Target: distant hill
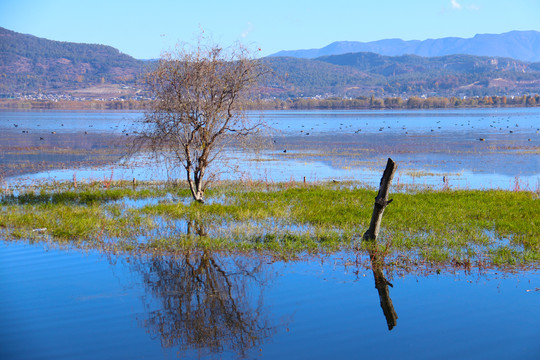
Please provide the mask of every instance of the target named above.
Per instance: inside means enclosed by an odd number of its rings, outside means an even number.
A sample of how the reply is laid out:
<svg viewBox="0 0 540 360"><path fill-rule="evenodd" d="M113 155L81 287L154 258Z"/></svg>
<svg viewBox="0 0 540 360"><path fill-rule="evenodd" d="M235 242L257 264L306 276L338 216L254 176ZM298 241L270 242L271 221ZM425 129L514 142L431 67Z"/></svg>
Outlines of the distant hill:
<svg viewBox="0 0 540 360"><path fill-rule="evenodd" d="M540 62L532 63L509 58L468 55L448 55L433 57L413 55L388 56L369 52L351 52L341 55L327 55L312 59L292 57L268 57L260 59L273 71L253 94L257 97L274 97L285 99L292 97L322 97L393 96L432 95L451 96L518 95L526 93L540 93ZM53 99L60 98L65 94L79 98L139 98L142 90L142 76L155 62L135 59L109 46L53 41L0 28L0 97L8 97L18 93L42 94L53 95ZM31 95L38 99L43 97Z"/></svg>
<svg viewBox="0 0 540 360"><path fill-rule="evenodd" d="M343 55L323 56L315 60L326 62L337 65L350 66L365 72L380 74L386 77L395 76L406 73L435 73L439 75L450 74L468 74L470 75L492 73L498 72L502 74L519 73L525 73L530 70L530 64L525 62L508 58L502 58L484 57L469 55L450 55L439 57L424 57L413 55L407 55L390 57L372 53L351 53Z"/></svg>
<svg viewBox="0 0 540 360"><path fill-rule="evenodd" d="M262 59L263 63L272 70L272 76L268 77L260 91L263 95L272 96L276 96L281 98L303 96L312 96L326 94L343 94L344 89L349 88L357 88L359 92L365 91L369 91L371 85L379 83L383 81L383 77L378 75L374 76L363 71L350 66L344 66L326 61L322 61L310 59L303 59L283 57L272 57Z"/></svg>
<svg viewBox="0 0 540 360"><path fill-rule="evenodd" d="M121 52L111 46L54 41L14 32L0 27L0 93L7 93L19 91L49 91L73 89L99 84L118 84L133 83L141 74L143 70L143 62Z"/></svg>
<svg viewBox="0 0 540 360"><path fill-rule="evenodd" d="M508 58L481 57L470 55L451 55L440 57L422 57L414 55L406 55L394 57L364 52L320 57L315 59L305 59L286 57L269 57L263 60L274 71L275 76L270 81L274 89L282 89L282 94L310 96L320 95L355 96L374 94L381 96L408 96L413 95L468 96L505 95L540 92L540 63L529 63ZM279 91L273 91L274 96L280 95Z"/></svg>
<svg viewBox="0 0 540 360"><path fill-rule="evenodd" d="M306 58L317 58L323 56L360 52L373 52L381 55L396 56L408 54L426 57L434 57L458 54L464 54L481 56L506 57L531 62L540 62L540 31L512 31L501 34L482 34L476 35L472 38L465 38L451 37L436 39L406 41L399 39L388 39L369 42L347 41L338 41L319 49L297 50L281 51L270 56Z"/></svg>

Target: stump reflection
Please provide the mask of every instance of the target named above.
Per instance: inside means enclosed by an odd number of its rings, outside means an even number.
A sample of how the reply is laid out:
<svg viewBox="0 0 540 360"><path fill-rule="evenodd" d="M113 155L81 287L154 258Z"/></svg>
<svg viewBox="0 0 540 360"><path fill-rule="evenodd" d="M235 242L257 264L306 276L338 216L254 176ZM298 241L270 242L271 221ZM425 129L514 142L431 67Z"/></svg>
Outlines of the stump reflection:
<svg viewBox="0 0 540 360"><path fill-rule="evenodd" d="M369 250L369 254L376 287L378 291L380 301L380 305L382 309L387 322L388 330L392 330L397 324L397 319L398 317L393 305L390 295L388 286L393 287L393 286L385 277L383 272L384 258L379 256L376 252Z"/></svg>

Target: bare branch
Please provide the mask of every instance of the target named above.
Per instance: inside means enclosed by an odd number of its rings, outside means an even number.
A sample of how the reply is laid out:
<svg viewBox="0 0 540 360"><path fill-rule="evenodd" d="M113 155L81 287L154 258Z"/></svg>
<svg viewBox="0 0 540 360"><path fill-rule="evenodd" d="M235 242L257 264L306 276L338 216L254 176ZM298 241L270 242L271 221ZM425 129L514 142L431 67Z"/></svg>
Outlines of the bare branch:
<svg viewBox="0 0 540 360"><path fill-rule="evenodd" d="M147 81L154 94L156 99L150 112L145 115L144 128L136 141L140 144L137 149L148 147L158 159L171 151L178 167L183 167L194 199L203 203L204 190L207 184L205 177L209 165L223 154L222 149L238 137L246 137L256 132L262 124L250 124L249 119L244 113L242 102L248 95L248 91L255 82L265 71L260 62L249 57L246 49L241 47L225 49L217 45L208 45L200 42L192 49L185 47L174 52L163 55L154 71L148 74Z"/></svg>

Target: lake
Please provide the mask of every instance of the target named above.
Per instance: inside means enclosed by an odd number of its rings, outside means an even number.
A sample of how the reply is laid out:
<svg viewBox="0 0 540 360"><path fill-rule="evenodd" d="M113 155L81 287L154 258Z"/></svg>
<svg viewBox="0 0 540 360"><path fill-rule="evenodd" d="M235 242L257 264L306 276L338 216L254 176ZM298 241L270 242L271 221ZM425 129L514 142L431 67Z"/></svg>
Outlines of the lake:
<svg viewBox="0 0 540 360"><path fill-rule="evenodd" d="M403 184L442 187L444 176L451 188L485 189L490 188L512 189L517 186L534 190L540 186L540 110L536 108L504 109L478 109L403 111L283 111L251 112L252 117L264 117L271 130L269 135L273 141L265 142L258 153L247 152L236 149L227 149L228 165L220 162L215 166L221 179L249 178L253 180L280 181L301 181L340 180L357 180L376 186L388 157L392 157L398 164L397 181ZM137 129L136 120L144 117L141 113L129 112L48 111L34 112L17 112L1 111L0 116L0 127L3 152L0 163L17 161L34 165L45 160L38 154L50 151L49 158L57 159L56 164L45 164L40 168L8 173L7 180L12 183L54 179L65 180L73 178L74 172L79 179L89 178L100 179L112 176L116 179L164 180L171 176L184 176L157 164L149 164L144 157L136 159L125 166L118 163L103 167L126 149L121 147Z"/></svg>
<svg viewBox="0 0 540 360"><path fill-rule="evenodd" d="M469 359L540 359L539 327L540 311L540 269L513 269L420 268L413 271L389 269L381 258L355 251L303 256L288 261L256 252L234 254L198 251L171 256L118 255L60 246L45 236L43 241L0 240L0 359L102 359L243 358L326 359L330 358ZM222 178L279 181L359 180L369 185L377 185L388 156L397 161L399 170L393 181L414 186L441 188L443 175L453 188L539 189L540 108L425 111L281 111L263 113L272 129L271 139L257 155L229 148L227 154L241 171L233 172L220 163ZM122 164L117 161L141 113L52 111L16 112L0 112L1 163L5 172L2 188L39 181L84 179L165 179L172 174L141 157L134 163Z"/></svg>

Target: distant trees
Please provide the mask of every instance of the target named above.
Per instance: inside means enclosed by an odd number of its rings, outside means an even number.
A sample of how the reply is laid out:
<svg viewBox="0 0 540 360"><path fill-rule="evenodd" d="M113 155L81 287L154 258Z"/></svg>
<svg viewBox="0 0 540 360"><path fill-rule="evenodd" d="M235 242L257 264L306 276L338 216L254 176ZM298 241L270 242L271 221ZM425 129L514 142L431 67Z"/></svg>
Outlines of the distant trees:
<svg viewBox="0 0 540 360"><path fill-rule="evenodd" d="M223 159L223 148L228 144L240 141L253 134L263 125L259 122L253 123L244 113L243 102L250 88L265 71L260 62L251 58L245 48L239 47L227 49L214 44L206 45L201 39L194 48L184 47L173 53L163 54L155 70L148 74L148 83L155 98L150 110L145 116L145 127L138 138L158 159L170 161L174 166L183 168L194 200L204 203L204 193L210 180L207 170L216 159Z"/></svg>
<svg viewBox="0 0 540 360"><path fill-rule="evenodd" d="M411 96L406 99L398 97L388 97L382 98L361 96L361 97L351 99L341 98L329 98L325 99L313 98L299 98L283 100L278 99L253 101L249 105L250 109L423 109L446 108L482 107L529 106L540 106L540 95L526 95L514 97L500 96L468 97L427 97Z"/></svg>

